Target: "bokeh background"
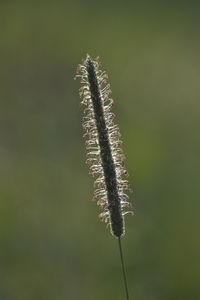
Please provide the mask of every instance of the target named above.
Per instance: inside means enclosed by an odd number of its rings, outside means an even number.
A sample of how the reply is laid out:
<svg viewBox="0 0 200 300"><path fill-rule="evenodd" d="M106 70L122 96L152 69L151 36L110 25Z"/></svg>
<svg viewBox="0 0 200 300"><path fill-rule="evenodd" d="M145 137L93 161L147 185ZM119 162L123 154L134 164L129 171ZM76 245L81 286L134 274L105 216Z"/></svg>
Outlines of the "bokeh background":
<svg viewBox="0 0 200 300"><path fill-rule="evenodd" d="M199 201L200 145L199 131L200 95L200 8L197 1L99 1L2 1L0 8L0 149L0 300L52 300L125 299L117 243L108 230L98 219L99 208L91 200L93 192L93 179L88 176L88 170L85 164L85 151L81 124L82 112L78 93L79 81L73 81L77 65L87 53L95 57L100 55L104 69L108 72L115 102L115 111L123 138L130 183L135 191L130 197L134 205L135 217L126 216L126 235L123 240L131 300L200 300L200 205Z"/></svg>

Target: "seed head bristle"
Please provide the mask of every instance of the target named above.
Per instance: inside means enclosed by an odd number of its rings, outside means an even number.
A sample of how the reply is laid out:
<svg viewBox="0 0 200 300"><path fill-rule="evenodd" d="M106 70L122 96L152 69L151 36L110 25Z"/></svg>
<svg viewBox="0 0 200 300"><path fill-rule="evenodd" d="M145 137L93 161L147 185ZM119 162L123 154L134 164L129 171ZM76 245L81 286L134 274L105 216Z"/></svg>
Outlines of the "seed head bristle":
<svg viewBox="0 0 200 300"><path fill-rule="evenodd" d="M128 195L123 191L130 190L128 181L123 176L129 176L123 165L125 157L121 148L120 147L122 143L120 139L120 134L118 125L114 124L113 120L115 116L111 111L113 105L113 101L109 96L111 92L110 86L107 82L107 75L105 71L100 70L99 57L93 60L88 54L80 66L79 64L76 77L80 77L82 85L80 89L81 104L85 105L83 121L83 127L85 131L84 137L87 137L86 144L87 156L86 163L90 165L89 172L92 176L97 176L94 185L95 190L93 198L97 201L97 203L103 211L100 215L101 219L110 225L111 233L118 237L124 234L125 230L124 225L124 215L128 213L134 214L132 211L125 211L126 207L130 209L131 205L128 201Z"/></svg>

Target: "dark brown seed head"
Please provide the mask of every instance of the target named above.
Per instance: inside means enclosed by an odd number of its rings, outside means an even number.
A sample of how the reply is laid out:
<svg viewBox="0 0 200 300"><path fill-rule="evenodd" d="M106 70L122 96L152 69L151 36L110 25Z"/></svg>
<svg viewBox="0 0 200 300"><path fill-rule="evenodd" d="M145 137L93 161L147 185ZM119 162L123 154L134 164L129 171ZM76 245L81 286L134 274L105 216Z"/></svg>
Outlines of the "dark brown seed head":
<svg viewBox="0 0 200 300"><path fill-rule="evenodd" d="M87 163L91 163L90 170L91 175L99 175L95 182L96 189L94 193L94 197L97 201L97 203L104 211L99 215L102 219L109 223L111 227L111 231L115 236L120 237L124 232L124 220L123 216L129 212L124 212L124 207L130 207L130 203L127 201L128 197L123 191L129 189L128 181L123 179L123 175L127 175L127 172L122 165L124 158L123 152L119 147L121 141L119 140L120 134L118 126L113 123L114 114L110 110L114 101L108 96L111 93L110 86L106 81L107 76L106 73L100 70L98 60L92 60L88 55L81 66L80 64L79 67L78 72L81 79L82 86L80 90L80 94L82 98L82 103L86 106L83 126L86 132L85 134L88 138L86 142L87 156Z"/></svg>

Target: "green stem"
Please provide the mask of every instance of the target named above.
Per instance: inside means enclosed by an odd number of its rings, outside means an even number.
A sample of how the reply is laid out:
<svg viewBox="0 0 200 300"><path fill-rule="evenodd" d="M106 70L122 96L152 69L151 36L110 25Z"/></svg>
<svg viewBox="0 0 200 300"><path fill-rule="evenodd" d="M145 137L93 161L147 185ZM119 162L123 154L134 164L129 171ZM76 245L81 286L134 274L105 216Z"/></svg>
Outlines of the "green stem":
<svg viewBox="0 0 200 300"><path fill-rule="evenodd" d="M123 255L121 242L121 238L119 236L118 239L119 246L120 258L121 262L123 277L124 282L126 297L126 299L129 300L129 295L127 281L125 269L125 267Z"/></svg>

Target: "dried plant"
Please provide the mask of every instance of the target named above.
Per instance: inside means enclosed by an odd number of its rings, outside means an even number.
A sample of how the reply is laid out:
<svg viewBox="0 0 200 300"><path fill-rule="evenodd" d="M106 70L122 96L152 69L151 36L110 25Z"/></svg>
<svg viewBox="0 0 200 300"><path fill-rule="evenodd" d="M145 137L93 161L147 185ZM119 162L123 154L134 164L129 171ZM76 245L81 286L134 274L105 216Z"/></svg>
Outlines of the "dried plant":
<svg viewBox="0 0 200 300"><path fill-rule="evenodd" d="M120 133L118 125L114 124L113 120L115 116L111 110L114 101L109 96L111 92L110 86L107 82L107 75L105 71L100 70L99 58L93 59L88 55L79 66L76 77L80 77L82 85L80 89L81 102L85 107L84 111L83 126L85 131L87 155L86 163L90 164L90 174L97 177L94 183L95 190L94 193L94 198L102 210L100 218L110 225L111 233L117 237L119 242L120 255L126 291L126 295L128 300L128 292L120 238L125 233L124 219L124 215L133 212L129 210L131 206L128 200L128 195L124 192L130 189L128 181L124 177L129 176L123 165L125 157L120 147L122 143L120 139Z"/></svg>

